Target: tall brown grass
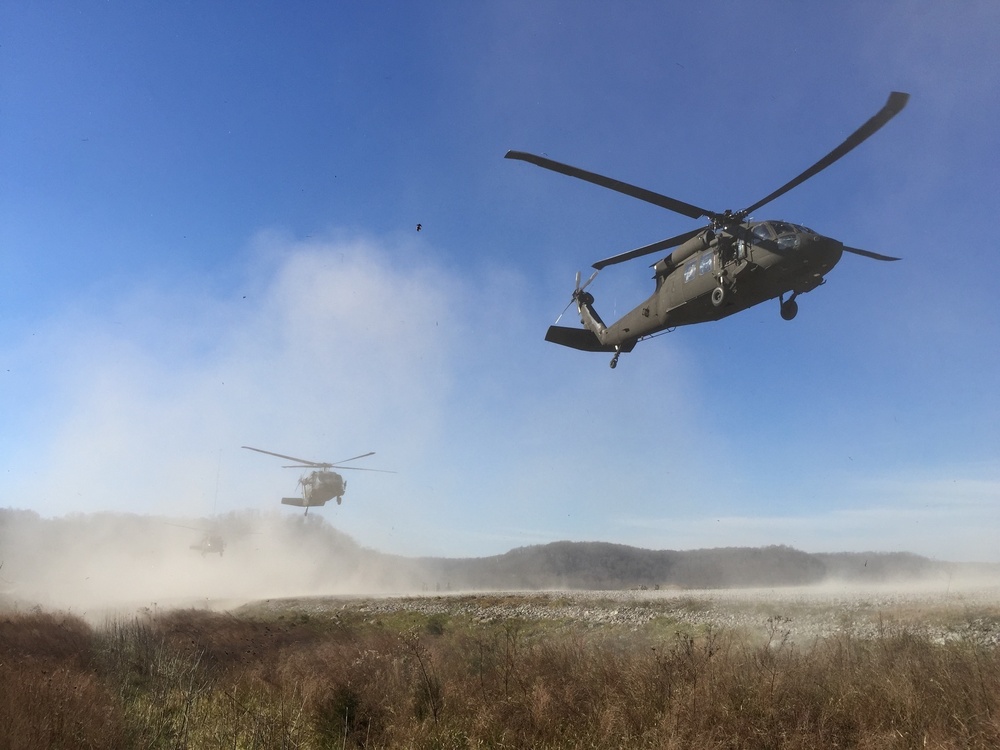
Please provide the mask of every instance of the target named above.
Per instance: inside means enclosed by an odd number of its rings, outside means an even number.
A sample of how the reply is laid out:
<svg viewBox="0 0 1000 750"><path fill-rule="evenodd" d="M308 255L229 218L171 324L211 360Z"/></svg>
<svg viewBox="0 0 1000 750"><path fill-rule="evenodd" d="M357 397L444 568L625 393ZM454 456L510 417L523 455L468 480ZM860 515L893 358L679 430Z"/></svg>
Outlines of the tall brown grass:
<svg viewBox="0 0 1000 750"><path fill-rule="evenodd" d="M47 748L941 748L996 748L1000 744L1000 653L981 629L969 628L964 638L939 643L901 627L886 627L874 637L862 638L850 632L804 644L791 642L782 619L773 617L763 640L733 631L690 631L661 622L642 630L510 620L485 624L447 616L364 619L363 615L254 617L185 610L113 620L95 628L70 615L35 612L0 616L0 748Z"/></svg>

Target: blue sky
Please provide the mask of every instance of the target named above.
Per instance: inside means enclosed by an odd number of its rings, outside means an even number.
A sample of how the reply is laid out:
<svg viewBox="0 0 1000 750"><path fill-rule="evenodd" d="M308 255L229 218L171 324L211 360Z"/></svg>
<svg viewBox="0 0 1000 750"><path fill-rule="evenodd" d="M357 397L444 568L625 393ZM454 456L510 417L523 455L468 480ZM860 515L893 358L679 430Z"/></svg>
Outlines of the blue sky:
<svg viewBox="0 0 1000 750"><path fill-rule="evenodd" d="M398 474L351 473L344 504L317 511L365 546L406 555L483 555L560 539L609 541L657 549L786 544L810 551L906 550L946 559L1000 561L1000 314L994 279L1000 104L1000 7L993 3L586 3L518 2L173 3L160 5L99 2L4 4L0 22L0 504L52 516L104 510L195 516L244 509L274 510L298 479L277 460L239 449L244 444L321 461L377 451L365 464ZM755 216L796 221L855 246L905 258L893 265L847 256L787 324L773 303L641 344L611 372L606 358L546 344L542 335L569 300L574 274L596 260L696 227L694 221L503 156L508 149L532 151L716 210L748 206L818 159L881 107L892 89L911 93L908 108L864 146ZM645 299L653 284L645 260L605 269L591 288L606 320Z"/></svg>

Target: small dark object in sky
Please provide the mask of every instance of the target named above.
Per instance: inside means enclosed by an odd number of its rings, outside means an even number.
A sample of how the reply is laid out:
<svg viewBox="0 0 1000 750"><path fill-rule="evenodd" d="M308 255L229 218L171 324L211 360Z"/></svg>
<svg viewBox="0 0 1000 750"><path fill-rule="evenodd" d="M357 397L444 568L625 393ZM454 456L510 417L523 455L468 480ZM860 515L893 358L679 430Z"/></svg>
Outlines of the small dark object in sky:
<svg viewBox="0 0 1000 750"><path fill-rule="evenodd" d="M422 224L418 223L416 226L416 229L418 232L422 230Z"/></svg>

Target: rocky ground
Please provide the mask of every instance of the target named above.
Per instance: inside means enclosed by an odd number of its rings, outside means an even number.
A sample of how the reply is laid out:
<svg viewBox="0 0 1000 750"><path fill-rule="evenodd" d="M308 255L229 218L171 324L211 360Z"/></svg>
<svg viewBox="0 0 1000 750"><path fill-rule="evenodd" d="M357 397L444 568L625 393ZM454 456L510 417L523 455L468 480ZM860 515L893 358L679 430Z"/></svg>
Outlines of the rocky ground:
<svg viewBox="0 0 1000 750"><path fill-rule="evenodd" d="M348 610L374 619L391 613L406 612L467 618L474 622L523 621L551 621L639 629L655 621L706 629L734 629L768 638L780 637L799 642L848 633L856 637L871 637L904 631L942 641L964 638L991 645L1000 644L1000 586L988 581L960 584L943 579L923 586L908 585L859 588L833 585L801 588L699 590L563 591L534 592L444 593L418 596L358 597L318 597L268 600L243 607L247 611L293 612L311 614L329 614Z"/></svg>

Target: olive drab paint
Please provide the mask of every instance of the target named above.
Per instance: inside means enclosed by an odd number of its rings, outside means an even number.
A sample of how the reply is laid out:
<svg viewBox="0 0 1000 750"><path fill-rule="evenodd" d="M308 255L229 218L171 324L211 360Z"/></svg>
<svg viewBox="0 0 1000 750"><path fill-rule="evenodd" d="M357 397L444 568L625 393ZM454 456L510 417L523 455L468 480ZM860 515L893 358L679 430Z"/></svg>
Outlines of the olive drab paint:
<svg viewBox="0 0 1000 750"><path fill-rule="evenodd" d="M825 277L846 252L882 261L900 259L852 247L800 225L783 221L751 221L750 214L830 166L880 129L905 107L910 95L893 91L884 106L829 154L766 197L739 211L716 212L607 177L526 152L508 151L504 158L520 160L622 193L694 219L708 218L710 225L593 263L596 272L581 286L579 273L572 297L584 329L550 325L545 340L581 350L613 353L611 368L616 367L620 353L631 351L639 341L678 326L718 320L773 298L779 300L781 318L791 321L798 312L796 297L825 284ZM608 266L672 248L677 248L653 266L655 287L651 297L610 325L606 325L594 308L594 298L586 289L598 271Z"/></svg>

